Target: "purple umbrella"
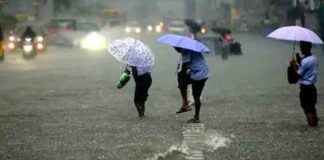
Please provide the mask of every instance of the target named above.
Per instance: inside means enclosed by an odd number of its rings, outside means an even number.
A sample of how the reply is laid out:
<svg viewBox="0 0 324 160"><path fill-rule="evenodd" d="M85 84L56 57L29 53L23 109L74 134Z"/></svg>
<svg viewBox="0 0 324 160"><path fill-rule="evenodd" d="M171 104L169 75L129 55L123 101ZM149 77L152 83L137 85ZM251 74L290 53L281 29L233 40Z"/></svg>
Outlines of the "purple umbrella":
<svg viewBox="0 0 324 160"><path fill-rule="evenodd" d="M212 51L206 46L202 43L200 42L185 36L183 36L172 34L168 34L163 36L162 36L158 38L158 42L160 42L171 46L178 47L190 50L197 52L206 52L208 53Z"/></svg>

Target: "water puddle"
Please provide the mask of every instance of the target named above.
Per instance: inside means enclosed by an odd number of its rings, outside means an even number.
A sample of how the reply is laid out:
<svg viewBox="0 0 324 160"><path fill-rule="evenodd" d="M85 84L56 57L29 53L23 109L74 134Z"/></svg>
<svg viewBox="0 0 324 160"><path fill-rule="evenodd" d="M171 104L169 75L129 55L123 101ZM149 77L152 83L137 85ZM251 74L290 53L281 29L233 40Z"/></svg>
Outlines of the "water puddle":
<svg viewBox="0 0 324 160"><path fill-rule="evenodd" d="M176 145L171 146L166 152L157 154L152 158L146 159L149 160L206 160L204 153L209 152L213 152L219 148L222 147L226 147L231 141L231 139L224 136L218 133L214 130L206 130L204 124L186 124L182 127L183 131L182 133L183 135L183 140L182 144Z"/></svg>

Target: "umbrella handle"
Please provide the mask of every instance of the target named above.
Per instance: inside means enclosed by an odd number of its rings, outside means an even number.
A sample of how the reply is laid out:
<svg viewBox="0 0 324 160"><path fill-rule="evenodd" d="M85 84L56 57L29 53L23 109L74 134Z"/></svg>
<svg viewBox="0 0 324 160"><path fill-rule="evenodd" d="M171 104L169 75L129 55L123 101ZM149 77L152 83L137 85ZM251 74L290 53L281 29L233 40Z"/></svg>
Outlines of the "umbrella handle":
<svg viewBox="0 0 324 160"><path fill-rule="evenodd" d="M177 65L177 67L175 73L176 75L178 73L181 66L182 59L182 55L181 54Z"/></svg>
<svg viewBox="0 0 324 160"><path fill-rule="evenodd" d="M295 58L295 51L296 41L294 41L293 48L292 56L292 60L296 59Z"/></svg>

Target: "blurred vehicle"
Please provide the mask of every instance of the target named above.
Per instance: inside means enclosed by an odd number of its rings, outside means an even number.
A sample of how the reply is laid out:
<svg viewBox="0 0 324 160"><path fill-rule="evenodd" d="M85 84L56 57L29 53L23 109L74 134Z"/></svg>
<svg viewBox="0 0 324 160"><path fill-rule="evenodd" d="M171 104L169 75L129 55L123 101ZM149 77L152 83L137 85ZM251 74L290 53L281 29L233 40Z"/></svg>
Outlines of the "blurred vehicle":
<svg viewBox="0 0 324 160"><path fill-rule="evenodd" d="M184 34L186 31L186 26L183 20L182 21L178 20L174 20L170 21L167 25L167 31L172 33L179 34Z"/></svg>
<svg viewBox="0 0 324 160"><path fill-rule="evenodd" d="M13 32L15 31L10 31L8 35L8 37L6 41L6 47L10 53L10 51L14 51L19 48L20 38L20 37L17 33L17 35Z"/></svg>
<svg viewBox="0 0 324 160"><path fill-rule="evenodd" d="M105 37L104 36L100 34L100 30L96 23L87 22L83 22L81 23L77 23L76 28L76 30L74 38L74 45L80 47L84 49L93 50L98 50L105 49L107 45L107 41Z"/></svg>
<svg viewBox="0 0 324 160"><path fill-rule="evenodd" d="M73 46L73 37L74 33L76 30L76 25L77 21L74 19L55 19L51 20L48 26L48 36L49 42L54 44L68 46Z"/></svg>
<svg viewBox="0 0 324 160"><path fill-rule="evenodd" d="M153 23L149 25L147 25L146 30L147 28L147 32L154 33L162 33L164 30L164 23L161 21L157 23Z"/></svg>
<svg viewBox="0 0 324 160"><path fill-rule="evenodd" d="M22 47L22 43L21 36L24 32L27 26L28 25L19 25L21 26L17 26L14 30L9 32L8 37L7 43L7 47L9 51L15 51L18 49ZM36 33L36 36L33 42L35 44L35 48L38 52L39 53L45 52L47 49L47 35L45 27L42 25L41 25L36 24L31 26L33 31Z"/></svg>
<svg viewBox="0 0 324 160"><path fill-rule="evenodd" d="M37 52L36 49L35 45L33 41L32 37L25 37L22 41L22 57L26 59L30 59L35 57Z"/></svg>
<svg viewBox="0 0 324 160"><path fill-rule="evenodd" d="M124 25L126 22L126 15L125 11L119 8L106 8L104 9L103 9L100 16L102 21L103 25L109 25L111 27L122 25Z"/></svg>
<svg viewBox="0 0 324 160"><path fill-rule="evenodd" d="M140 34L142 32L142 28L139 22L135 21L130 21L132 22L128 22L125 27L125 33L130 34Z"/></svg>

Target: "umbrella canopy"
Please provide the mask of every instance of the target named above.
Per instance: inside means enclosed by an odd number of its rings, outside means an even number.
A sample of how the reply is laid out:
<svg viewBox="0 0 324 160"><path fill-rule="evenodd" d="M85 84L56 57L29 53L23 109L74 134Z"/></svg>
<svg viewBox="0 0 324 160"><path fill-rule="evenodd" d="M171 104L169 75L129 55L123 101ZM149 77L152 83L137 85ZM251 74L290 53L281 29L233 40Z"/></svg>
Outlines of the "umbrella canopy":
<svg viewBox="0 0 324 160"><path fill-rule="evenodd" d="M185 19L184 21L187 26L194 32L199 32L201 29L201 24L200 24L194 20L190 19Z"/></svg>
<svg viewBox="0 0 324 160"><path fill-rule="evenodd" d="M285 26L287 27L283 27L279 28L268 35L267 37L281 40L296 41L303 41L310 42L314 44L323 44L323 41L312 31L308 29L298 26Z"/></svg>
<svg viewBox="0 0 324 160"><path fill-rule="evenodd" d="M177 35L173 34L166 34L168 35L164 35L158 38L158 41L165 44L176 47L178 47L190 50L197 52L206 52L208 53L212 51L206 46L202 43L191 38L184 36Z"/></svg>
<svg viewBox="0 0 324 160"><path fill-rule="evenodd" d="M150 49L144 44L140 41L132 38L122 38L124 39L119 39L112 42L110 46L108 48L108 52L112 55L119 61L121 62L132 66L141 67L151 66L154 65L154 56Z"/></svg>

